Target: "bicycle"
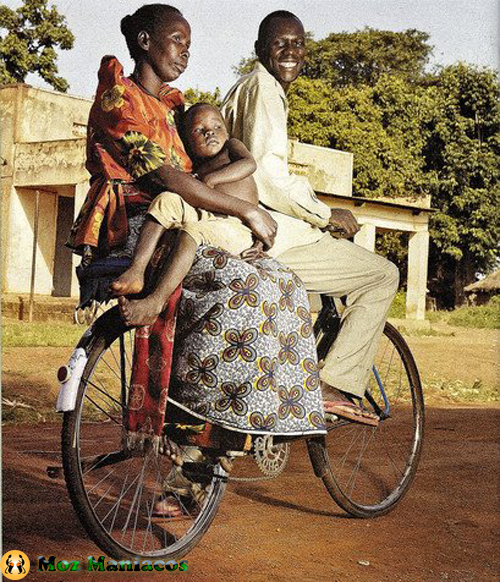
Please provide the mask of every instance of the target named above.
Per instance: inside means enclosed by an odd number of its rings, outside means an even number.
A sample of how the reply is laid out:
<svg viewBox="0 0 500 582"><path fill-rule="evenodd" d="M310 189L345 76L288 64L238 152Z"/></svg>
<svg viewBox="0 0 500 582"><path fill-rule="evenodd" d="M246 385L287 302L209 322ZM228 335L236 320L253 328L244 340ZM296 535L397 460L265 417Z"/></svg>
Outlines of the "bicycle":
<svg viewBox="0 0 500 582"><path fill-rule="evenodd" d="M177 444L183 452L184 463L180 467L161 449L158 455L147 446L141 451L128 452L122 444L122 423L125 415L135 330L124 326L117 309L113 307L98 318L83 335L75 350L78 385L60 408L65 408L62 432L62 454L64 475L72 504L87 534L108 555L118 560L135 559L154 559L175 560L185 555L198 543L213 521L227 485L231 480L231 466L237 457L252 454L265 479L275 477L285 469L291 441L301 437L252 436L229 431L190 416L169 402L164 436ZM380 424L375 428L332 417L327 426L327 435L307 438L308 451L315 475L321 479L335 502L351 515L363 518L380 516L394 508L408 491L416 472L421 452L424 423L424 403L418 371L410 350L400 333L387 322L364 403L380 416ZM319 360L323 359L338 334L340 317L331 298L323 296L321 309L314 326ZM155 503L166 492L176 498L183 510L183 519L153 516Z"/></svg>

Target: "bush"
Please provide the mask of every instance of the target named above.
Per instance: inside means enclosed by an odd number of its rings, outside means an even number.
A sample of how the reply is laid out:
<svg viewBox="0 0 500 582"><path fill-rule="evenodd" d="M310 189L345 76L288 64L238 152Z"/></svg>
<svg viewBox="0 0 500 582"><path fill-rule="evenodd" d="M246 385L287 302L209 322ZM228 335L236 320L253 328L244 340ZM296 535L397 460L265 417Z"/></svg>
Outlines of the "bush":
<svg viewBox="0 0 500 582"><path fill-rule="evenodd" d="M448 321L449 324L462 327L484 329L500 329L500 295L492 299L487 305L472 307L464 307L454 310L451 314Z"/></svg>
<svg viewBox="0 0 500 582"><path fill-rule="evenodd" d="M404 319L406 316L406 292L402 290L399 290L391 306L389 314L390 318L400 319Z"/></svg>

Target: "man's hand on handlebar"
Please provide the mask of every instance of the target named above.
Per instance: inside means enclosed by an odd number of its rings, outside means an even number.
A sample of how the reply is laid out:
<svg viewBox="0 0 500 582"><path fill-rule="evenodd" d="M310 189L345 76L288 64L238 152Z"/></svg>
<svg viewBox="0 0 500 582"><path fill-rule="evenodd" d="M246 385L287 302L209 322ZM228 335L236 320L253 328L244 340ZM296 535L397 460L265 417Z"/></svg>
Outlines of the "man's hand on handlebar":
<svg viewBox="0 0 500 582"><path fill-rule="evenodd" d="M242 218L242 220L252 231L257 239L262 240L265 251L273 246L275 237L277 232L277 224L268 212L261 208L255 206L247 210Z"/></svg>
<svg viewBox="0 0 500 582"><path fill-rule="evenodd" d="M351 238L361 229L356 219L349 210L341 209L332 209L328 225L323 230L330 233L334 238Z"/></svg>

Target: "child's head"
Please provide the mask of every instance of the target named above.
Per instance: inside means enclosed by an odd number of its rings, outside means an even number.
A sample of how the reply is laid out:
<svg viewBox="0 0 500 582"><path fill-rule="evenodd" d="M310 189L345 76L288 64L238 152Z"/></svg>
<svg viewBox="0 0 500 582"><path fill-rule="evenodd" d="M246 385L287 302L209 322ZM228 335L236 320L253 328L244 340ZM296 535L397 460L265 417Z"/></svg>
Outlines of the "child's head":
<svg viewBox="0 0 500 582"><path fill-rule="evenodd" d="M211 158L216 155L221 151L229 137L226 127L219 110L215 107L207 103L197 103L189 108L184 115L182 121L182 133L188 152L192 157L200 159Z"/></svg>

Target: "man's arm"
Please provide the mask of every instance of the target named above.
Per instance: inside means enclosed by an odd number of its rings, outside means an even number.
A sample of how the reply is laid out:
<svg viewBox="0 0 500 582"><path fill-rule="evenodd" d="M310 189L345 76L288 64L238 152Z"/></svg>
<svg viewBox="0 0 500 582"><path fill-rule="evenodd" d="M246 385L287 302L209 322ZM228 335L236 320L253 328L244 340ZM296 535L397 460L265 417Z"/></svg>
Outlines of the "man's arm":
<svg viewBox="0 0 500 582"><path fill-rule="evenodd" d="M276 222L266 211L238 198L218 192L215 196L213 190L192 176L169 166L165 165L145 175L137 182L141 187L152 188L156 191L168 191L175 192L184 199L187 203L196 208L202 208L212 212L231 215L237 217L252 230L256 237L264 242L267 249L273 245L277 227Z"/></svg>
<svg viewBox="0 0 500 582"><path fill-rule="evenodd" d="M253 157L243 143L239 140L235 138L230 138L226 145L231 163L223 168L209 173L202 177L202 181L208 186L213 188L220 184L240 181L252 175L256 169L256 163Z"/></svg>
<svg viewBox="0 0 500 582"><path fill-rule="evenodd" d="M307 179L292 175L288 172L287 151L288 146L287 133L287 120L284 100L273 85L266 86L263 81L255 83L251 88L243 87L237 96L231 94L222 108L231 133L243 141L254 157L257 163L255 178L258 184L260 201L266 206L282 213L302 219L316 226L323 227L329 223L330 208L317 199Z"/></svg>

